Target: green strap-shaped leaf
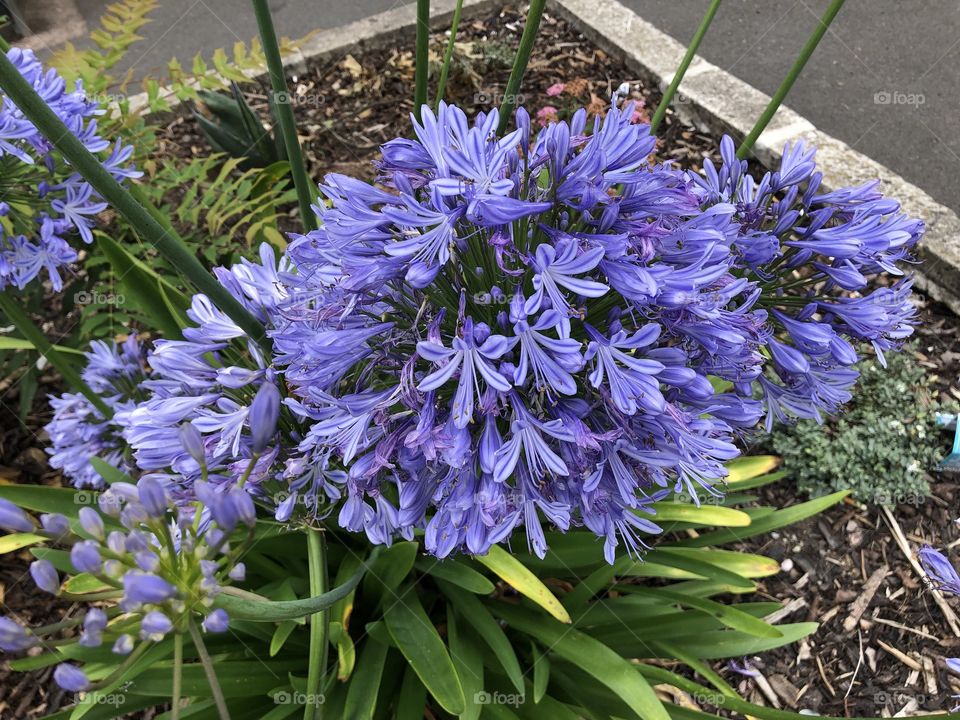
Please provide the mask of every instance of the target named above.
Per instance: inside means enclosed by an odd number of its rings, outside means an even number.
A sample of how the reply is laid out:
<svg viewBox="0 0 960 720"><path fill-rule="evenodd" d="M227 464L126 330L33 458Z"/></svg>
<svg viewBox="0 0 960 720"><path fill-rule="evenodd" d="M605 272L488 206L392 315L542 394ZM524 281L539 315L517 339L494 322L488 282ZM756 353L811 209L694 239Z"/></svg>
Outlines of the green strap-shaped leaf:
<svg viewBox="0 0 960 720"><path fill-rule="evenodd" d="M137 483L132 477L98 457L94 456L89 459L90 463L104 481L108 484L113 484L119 482L124 482L133 484Z"/></svg>
<svg viewBox="0 0 960 720"><path fill-rule="evenodd" d="M453 610L448 604L447 611L447 634L451 657L462 687L466 703L465 709L459 716L460 720L478 720L483 706L473 701L484 688L483 658L476 641L465 627L459 626Z"/></svg>
<svg viewBox="0 0 960 720"><path fill-rule="evenodd" d="M756 456L743 456L726 463L725 467L729 473L726 480L728 486L734 486L773 471L779 466L781 461L779 457L770 455L758 455Z"/></svg>
<svg viewBox="0 0 960 720"><path fill-rule="evenodd" d="M491 606L494 612L506 621L514 629L532 636L557 656L579 668L608 688L644 720L669 720L669 715L649 684L630 662L606 646L585 633L562 624L530 609L499 602Z"/></svg>
<svg viewBox="0 0 960 720"><path fill-rule="evenodd" d="M726 582L732 585L748 589L752 589L756 586L752 581L732 571L718 565L709 563L698 557L691 557L673 551L669 548L656 548L646 556L645 561L636 563L635 568L641 573L646 562L655 563L682 570L704 579Z"/></svg>
<svg viewBox="0 0 960 720"><path fill-rule="evenodd" d="M31 485L15 485L0 485L0 497L7 500L24 509L40 513L58 513L75 518L81 506L95 504L98 493L94 491Z"/></svg>
<svg viewBox="0 0 960 720"><path fill-rule="evenodd" d="M345 720L371 720L376 709L378 693L380 687L385 662L389 647L370 638L365 643L360 655L359 663L351 679L347 693L344 714Z"/></svg>
<svg viewBox="0 0 960 720"><path fill-rule="evenodd" d="M48 538L32 533L17 533L0 537L0 554L4 554L40 543L46 542Z"/></svg>
<svg viewBox="0 0 960 720"><path fill-rule="evenodd" d="M743 578L752 578L767 577L780 572L780 565L776 560L762 555L709 548L697 548L657 546L647 557L651 559L660 558L665 554L674 557L683 557L712 566L726 570ZM720 580L719 576L710 579Z"/></svg>
<svg viewBox="0 0 960 720"><path fill-rule="evenodd" d="M467 621L492 651L498 662L501 670L505 673L519 693L524 692L523 674L513 647L500 626L488 610L474 595L441 581L440 586L446 596L452 601L452 605L460 617Z"/></svg>
<svg viewBox="0 0 960 720"><path fill-rule="evenodd" d="M782 634L776 627L731 606L708 599L684 594L659 587L645 587L633 585L621 585L617 588L632 595L661 600L686 606L707 613L726 626L762 638L782 638Z"/></svg>
<svg viewBox="0 0 960 720"><path fill-rule="evenodd" d="M367 566L363 564L348 581L327 592L305 599L286 601L256 600L230 594L230 588L226 588L216 598L215 605L226 610L231 618L261 622L272 622L297 619L323 611L348 594L356 587L367 570Z"/></svg>
<svg viewBox="0 0 960 720"><path fill-rule="evenodd" d="M463 562L456 559L448 559L441 561L431 559L420 559L416 564L418 569L437 578L447 581L470 592L481 595L488 595L494 593L495 587L490 580Z"/></svg>
<svg viewBox="0 0 960 720"><path fill-rule="evenodd" d="M154 327L168 338L181 338L182 319L172 314L167 303L172 303L182 309L189 306L189 301L182 293L164 280L146 264L137 259L118 243L102 233L98 240L98 246L107 258L117 278L124 290L147 317ZM159 291L162 286L165 292Z"/></svg>
<svg viewBox="0 0 960 720"><path fill-rule="evenodd" d="M543 608L555 618L564 623L571 623L571 618L566 609L547 587L527 568L518 560L497 545L493 545L485 556L474 556L480 562L506 582L518 592L524 595Z"/></svg>
<svg viewBox="0 0 960 720"><path fill-rule="evenodd" d="M429 692L447 712L456 715L464 712L466 705L462 686L448 652L437 631L423 609L415 593L411 590L401 594L400 600L388 604L384 616L387 628L392 639Z"/></svg>
<svg viewBox="0 0 960 720"><path fill-rule="evenodd" d="M796 505L757 516L753 514L749 529L722 529L702 534L697 537L684 540L678 545L692 547L704 547L739 541L763 534L800 521L818 513L839 502L848 495L850 491L841 491L807 501Z"/></svg>
<svg viewBox="0 0 960 720"><path fill-rule="evenodd" d="M0 335L0 351L17 350L31 350L35 349L35 345L28 340L21 338L12 337L5 335ZM59 345L52 345L57 352L81 355L84 352L78 349Z"/></svg>
<svg viewBox="0 0 960 720"><path fill-rule="evenodd" d="M702 526L739 527L746 527L750 525L750 516L741 510L715 505L703 505L699 507L687 502L665 502L652 503L651 508L656 512L652 514L637 510L637 514L658 522L673 521L691 523Z"/></svg>

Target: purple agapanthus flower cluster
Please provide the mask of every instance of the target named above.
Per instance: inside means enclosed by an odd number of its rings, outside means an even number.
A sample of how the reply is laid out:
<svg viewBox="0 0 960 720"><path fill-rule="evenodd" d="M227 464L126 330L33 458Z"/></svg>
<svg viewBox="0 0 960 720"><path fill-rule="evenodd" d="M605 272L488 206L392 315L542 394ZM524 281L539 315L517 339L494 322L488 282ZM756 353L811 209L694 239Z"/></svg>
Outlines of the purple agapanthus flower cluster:
<svg viewBox="0 0 960 720"><path fill-rule="evenodd" d="M859 345L869 341L880 355L912 332L909 281L878 283L880 274L897 274L923 229L871 185L821 194L812 152L800 145L787 149L780 169L756 181L724 138L720 170L708 163L702 176L651 161L654 139L645 125L631 124L632 108L615 108L588 126L585 111L533 134L527 113L518 111L515 131L499 138L497 112L479 115L472 125L460 109L442 104L436 113L425 108L412 138L385 144L377 186L335 174L325 178L319 230L295 237L279 264L270 251L217 275L228 290L267 325L275 353L265 358L205 296L195 297L184 341L159 341L150 357L149 398L122 415L125 435L141 470L166 473L186 501L196 481L246 489L273 508L279 520L335 511L339 525L381 544L423 530L428 551L441 557L455 551L481 553L523 527L529 547L541 557L548 549L543 522L562 531L581 524L603 539L611 563L618 547L640 548L645 534L657 532L650 504L673 493L721 494L725 462L736 456L735 435L759 422L831 413L848 399ZM186 423L200 435L191 453L174 441ZM279 427L271 413L281 394L286 394Z"/></svg>
<svg viewBox="0 0 960 720"><path fill-rule="evenodd" d="M97 457L124 472L132 472L133 466L121 435L123 412L134 409L138 401L146 396L140 385L146 377L144 351L135 335L131 335L120 346L106 341L94 341L86 354L87 364L81 376L89 387L99 394L114 413L113 418L105 418L89 399L79 392L49 397L55 417L46 427L52 446L47 449L52 467L62 470L76 487L101 488L104 480L90 463L90 457Z"/></svg>
<svg viewBox="0 0 960 720"><path fill-rule="evenodd" d="M42 273L46 273L54 290L59 291L63 284L62 271L77 259L77 253L68 241L75 233L87 244L92 242L95 216L107 207L91 186L56 155L52 145L4 94L0 99L0 183L4 200L0 205L0 290L9 285L22 289ZM83 143L90 152L97 154L110 150L102 165L118 180L141 176L130 164L133 148L117 142L113 145L98 134L96 117L103 114L100 104L86 97L80 80L73 91L69 91L64 80L54 69L46 70L30 49L12 48L7 53L8 58L62 121Z"/></svg>
<svg viewBox="0 0 960 720"><path fill-rule="evenodd" d="M46 642L66 628L76 631L80 647L93 648L107 644L117 656L138 655L171 632L186 632L189 622L198 622L206 632L226 632L230 622L226 611L213 605L223 587L245 578L245 566L237 560L243 545L231 546L230 540L238 530L246 530L247 542L251 539L257 513L251 497L240 488L217 488L202 482L193 488L198 502L177 505L164 480L145 474L136 485L117 481L97 497L97 508L85 506L79 510L80 533L74 533L65 515L44 513L38 521L7 500L0 499L0 528L13 532L28 532L44 536L49 542L69 548L70 569L76 574L84 573L102 582L103 589L73 596L52 562L42 556L31 564L30 573L39 590L92 605L82 617L39 628L28 628L11 618L0 618L0 649L15 653ZM75 664L63 663L54 671L54 678L63 689L77 693L90 689L93 678ZM111 601L107 607L93 606L93 602Z"/></svg>

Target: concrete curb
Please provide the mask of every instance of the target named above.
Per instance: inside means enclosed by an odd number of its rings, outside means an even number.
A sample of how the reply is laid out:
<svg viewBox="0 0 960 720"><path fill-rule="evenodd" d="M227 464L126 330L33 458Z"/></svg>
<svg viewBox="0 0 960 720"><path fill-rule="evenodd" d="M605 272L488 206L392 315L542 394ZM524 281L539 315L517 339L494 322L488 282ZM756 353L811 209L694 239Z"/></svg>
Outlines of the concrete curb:
<svg viewBox="0 0 960 720"><path fill-rule="evenodd" d="M800 139L817 147L817 158L825 188L834 189L880 179L885 194L899 201L906 212L925 221L928 230L921 244L922 272L916 272L916 285L960 315L960 219L954 211L938 203L925 192L884 166L816 128L810 122L788 107L781 106L773 120L754 146L754 155L768 168L779 164L784 144ZM623 60L636 72L664 88L668 85L685 51L685 46L658 29L616 0L554 0L553 9L573 22L589 38L605 51ZM674 102L674 108L683 119L714 132L726 132L738 137L745 136L770 100L769 96L698 56L691 65L681 85L682 97Z"/></svg>

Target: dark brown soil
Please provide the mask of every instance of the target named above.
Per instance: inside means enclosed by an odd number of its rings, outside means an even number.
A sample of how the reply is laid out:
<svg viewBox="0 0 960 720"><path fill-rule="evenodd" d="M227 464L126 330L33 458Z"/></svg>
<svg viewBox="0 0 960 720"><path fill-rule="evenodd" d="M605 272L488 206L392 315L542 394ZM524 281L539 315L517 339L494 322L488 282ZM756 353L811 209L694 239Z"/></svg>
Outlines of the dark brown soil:
<svg viewBox="0 0 960 720"><path fill-rule="evenodd" d="M744 677L718 664L727 679L754 702L834 716L915 714L948 708L950 693L960 692L960 683L945 672L942 657L960 656L960 641L892 536L881 509L847 502L801 524L741 545L742 551L768 554L783 562L784 572L762 582L759 594L795 608L783 621L819 620L822 628L807 641L747 660L764 678ZM335 59L290 81L311 176L319 180L327 172L339 172L372 180L378 145L393 137L408 134L414 67L409 45ZM652 113L660 94L582 37L564 21L547 14L524 83L524 103L533 116L544 106L553 106L561 116L584 104L600 113L613 90L627 81L641 113ZM499 103L523 22L517 10L508 8L465 22L459 33L447 97L467 108L485 109ZM50 418L44 395L56 389L54 376L47 375L26 422L15 421L16 380L0 384L0 399L5 407L0 432L0 482L60 483L45 463L43 426ZM921 298L920 352L940 394L960 400L960 341L956 317L947 308ZM920 505L892 508L892 514L913 548L926 542L941 548L960 542L957 524L958 484L939 477L931 497ZM6 612L33 623L55 621L74 609L34 592L24 576L29 553L0 556L0 593ZM0 717L35 718L71 701L54 687L48 671L19 675L0 668ZM660 153L686 167L699 168L704 157L716 155L717 139L680 123L671 111L660 128ZM162 132L162 156L192 157L211 152L192 118L185 111L168 121ZM763 491L762 503L781 507L798 502L789 479ZM875 571L876 591L857 622L843 626ZM266 91L254 86L247 93L252 105L266 117ZM439 60L446 38L438 33L432 43ZM296 230L295 207L283 225ZM559 96L546 91L559 82L566 86Z"/></svg>

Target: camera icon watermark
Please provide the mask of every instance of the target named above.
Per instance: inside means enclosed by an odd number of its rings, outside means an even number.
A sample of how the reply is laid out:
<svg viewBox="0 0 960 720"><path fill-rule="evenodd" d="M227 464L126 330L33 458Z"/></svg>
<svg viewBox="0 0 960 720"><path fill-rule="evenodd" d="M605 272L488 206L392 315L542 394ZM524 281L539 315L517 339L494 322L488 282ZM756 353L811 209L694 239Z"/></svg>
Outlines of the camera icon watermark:
<svg viewBox="0 0 960 720"><path fill-rule="evenodd" d="M925 95L921 93L910 93L894 90L882 90L874 93L873 99L874 105L902 105L911 106L915 109L924 104L925 104Z"/></svg>
<svg viewBox="0 0 960 720"><path fill-rule="evenodd" d="M98 500L98 495L96 492L89 490L78 490L73 495L73 501L75 505L90 506L97 504Z"/></svg>
<svg viewBox="0 0 960 720"><path fill-rule="evenodd" d="M484 691L479 691L474 694L473 701L475 705L497 705L508 706L516 708L525 703L525 693L505 693L497 691L492 692Z"/></svg>
<svg viewBox="0 0 960 720"><path fill-rule="evenodd" d="M671 99L671 104L676 105L684 105L693 102L690 98L677 89ZM670 83L665 81L658 82L658 88L661 94L665 94L669 88Z"/></svg>

